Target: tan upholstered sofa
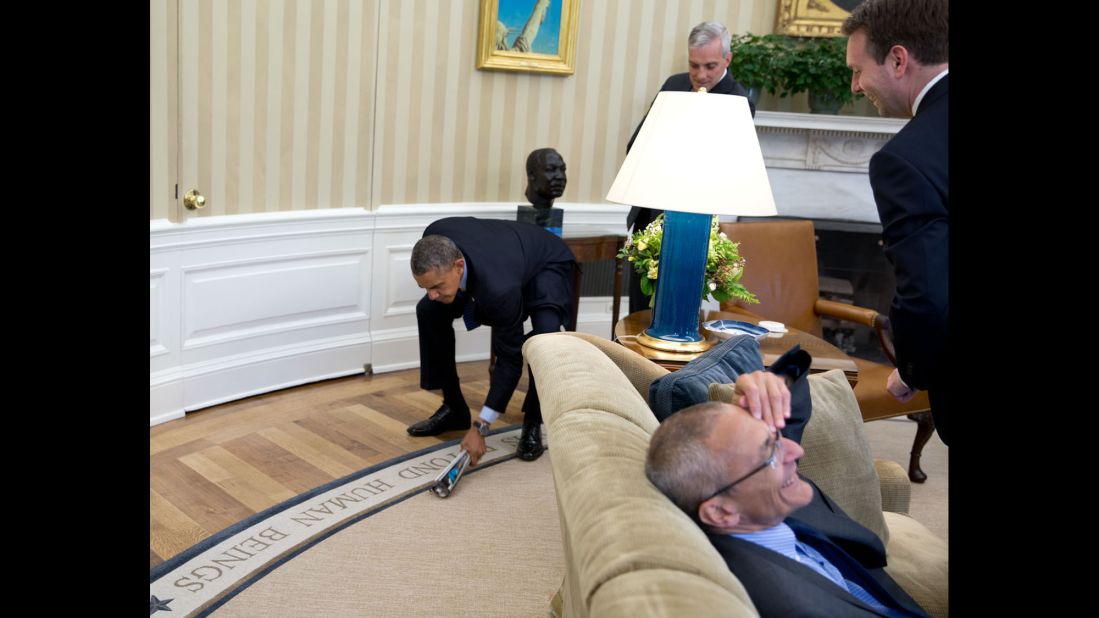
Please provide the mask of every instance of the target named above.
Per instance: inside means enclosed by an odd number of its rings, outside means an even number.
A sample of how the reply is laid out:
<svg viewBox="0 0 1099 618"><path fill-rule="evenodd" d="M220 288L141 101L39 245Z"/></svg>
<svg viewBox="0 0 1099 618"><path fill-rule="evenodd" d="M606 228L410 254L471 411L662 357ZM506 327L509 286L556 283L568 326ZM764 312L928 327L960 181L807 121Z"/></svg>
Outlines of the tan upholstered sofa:
<svg viewBox="0 0 1099 618"><path fill-rule="evenodd" d="M697 526L646 480L643 467L649 437L659 424L646 404L649 383L668 372L615 343L583 333L558 333L531 337L523 349L538 382L564 542L566 569L565 580L550 606L555 616L754 616L758 613L745 590ZM933 616L947 616L947 545L907 514L910 484L900 464L871 460L857 404L841 371L810 375L813 415L801 440L806 452L799 469L832 497L848 514L882 536L887 548L888 573ZM724 386L710 386L711 399L727 396Z"/></svg>

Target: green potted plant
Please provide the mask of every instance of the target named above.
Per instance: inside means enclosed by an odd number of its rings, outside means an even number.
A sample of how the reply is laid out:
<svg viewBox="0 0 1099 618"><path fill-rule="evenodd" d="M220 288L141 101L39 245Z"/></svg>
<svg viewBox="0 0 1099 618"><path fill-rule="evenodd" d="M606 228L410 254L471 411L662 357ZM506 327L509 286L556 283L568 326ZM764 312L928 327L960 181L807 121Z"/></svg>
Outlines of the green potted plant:
<svg viewBox="0 0 1099 618"><path fill-rule="evenodd" d="M774 95L781 85L779 66L788 44L787 37L771 34L761 36L747 33L732 37L729 70L734 78L748 89L748 98L757 106L760 94L765 90Z"/></svg>
<svg viewBox="0 0 1099 618"><path fill-rule="evenodd" d="M732 54L729 69L734 78L749 90L749 97L755 105L762 90L783 97L808 91L810 110L815 113L837 113L842 106L861 97L850 92L851 70L846 64L846 37L803 38L772 34L758 35L748 33L734 36L731 45Z"/></svg>
<svg viewBox="0 0 1099 618"><path fill-rule="evenodd" d="M855 95L850 89L852 73L846 62L846 37L821 37L811 38L791 39L780 64L782 86L780 96L808 91L810 110L815 113L837 113L842 106L855 100L863 95Z"/></svg>

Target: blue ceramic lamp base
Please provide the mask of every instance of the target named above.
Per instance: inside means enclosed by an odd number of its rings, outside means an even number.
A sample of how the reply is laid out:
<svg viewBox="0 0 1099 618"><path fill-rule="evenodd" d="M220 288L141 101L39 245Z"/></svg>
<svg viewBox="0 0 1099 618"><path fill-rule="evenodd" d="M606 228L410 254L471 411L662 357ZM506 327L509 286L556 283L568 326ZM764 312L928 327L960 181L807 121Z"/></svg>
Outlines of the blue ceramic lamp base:
<svg viewBox="0 0 1099 618"><path fill-rule="evenodd" d="M666 211L652 321L649 327L638 336L638 342L651 348L676 352L701 352L713 346L699 331L699 314L706 267L712 215Z"/></svg>

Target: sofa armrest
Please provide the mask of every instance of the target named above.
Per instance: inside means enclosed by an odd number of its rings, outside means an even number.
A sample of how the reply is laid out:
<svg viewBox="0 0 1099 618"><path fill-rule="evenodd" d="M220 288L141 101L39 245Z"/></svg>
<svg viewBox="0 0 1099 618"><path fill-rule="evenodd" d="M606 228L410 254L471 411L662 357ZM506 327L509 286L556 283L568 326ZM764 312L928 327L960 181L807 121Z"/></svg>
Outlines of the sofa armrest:
<svg viewBox="0 0 1099 618"><path fill-rule="evenodd" d="M898 463L888 460L874 459L874 465L880 479L882 503L882 511L908 514L911 500L911 484L904 469Z"/></svg>
<svg viewBox="0 0 1099 618"><path fill-rule="evenodd" d="M579 338L589 342L610 358L628 379L644 400L648 403L649 387L653 381L668 374L668 370L617 343L601 337L582 332L566 331L566 335Z"/></svg>

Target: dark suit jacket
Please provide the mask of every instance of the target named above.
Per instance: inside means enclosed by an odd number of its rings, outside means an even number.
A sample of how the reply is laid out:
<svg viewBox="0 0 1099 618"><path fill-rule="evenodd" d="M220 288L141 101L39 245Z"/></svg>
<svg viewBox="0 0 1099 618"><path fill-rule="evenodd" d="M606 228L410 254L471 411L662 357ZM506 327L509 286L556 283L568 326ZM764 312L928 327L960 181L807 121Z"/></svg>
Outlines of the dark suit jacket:
<svg viewBox="0 0 1099 618"><path fill-rule="evenodd" d="M631 208L630 212L627 217L627 227L636 231L644 228L662 211L654 209L641 208L636 206ZM725 75L709 92L715 94L737 95L747 97L748 93L746 88L733 79L731 72L727 71ZM660 91L681 91L688 92L693 90L688 73L681 73L670 76L662 86ZM645 120L644 117L633 133L627 145L627 154ZM753 118L755 113L755 106L748 101Z"/></svg>
<svg viewBox="0 0 1099 618"><path fill-rule="evenodd" d="M928 390L936 423L945 442L945 393L942 389L948 348L949 229L948 136L948 100L949 78L948 74L932 87L921 102L917 113L869 162L869 177L882 226L883 250L895 270L896 288L890 311L899 373L905 383L914 388Z"/></svg>
<svg viewBox="0 0 1099 618"><path fill-rule="evenodd" d="M565 270L570 274L575 259L571 251L560 238L542 228L528 223L467 217L451 217L435 221L426 228L424 235L437 234L445 236L455 243L466 259L467 275L466 295L475 300L475 315L480 324L497 327L510 327L521 324L529 315L529 309L550 304L569 318L572 298L571 285L560 288L536 276L548 268Z"/></svg>
<svg viewBox="0 0 1099 618"><path fill-rule="evenodd" d="M832 617L837 616L879 616L873 609L813 570L778 553L751 542L726 535L708 534L710 540L747 591L762 616ZM926 612L885 573L885 551L881 540L871 531L851 519L810 481L813 488L813 501L785 520L800 541L812 537L807 543L818 549L846 575L852 569L862 569L864 578L855 580L883 603L906 611L915 616L926 616ZM848 563L848 568L836 563L852 559L856 564ZM841 558L843 551L849 558Z"/></svg>

